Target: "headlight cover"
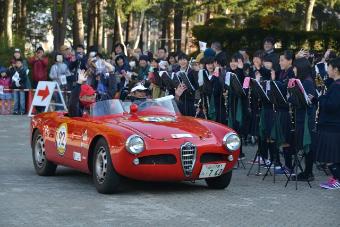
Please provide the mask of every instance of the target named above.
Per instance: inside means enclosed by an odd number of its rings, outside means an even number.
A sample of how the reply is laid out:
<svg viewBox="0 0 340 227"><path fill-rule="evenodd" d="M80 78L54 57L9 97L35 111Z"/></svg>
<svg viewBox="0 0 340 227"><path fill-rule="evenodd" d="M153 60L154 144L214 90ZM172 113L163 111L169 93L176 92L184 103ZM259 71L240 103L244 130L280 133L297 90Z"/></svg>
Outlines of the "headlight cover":
<svg viewBox="0 0 340 227"><path fill-rule="evenodd" d="M140 153L144 151L145 147L145 145L144 141L141 136L135 135L131 135L127 140L125 145L128 152L135 155Z"/></svg>
<svg viewBox="0 0 340 227"><path fill-rule="evenodd" d="M231 132L227 134L226 134L223 139L223 143L227 149L231 151L235 151L239 149L241 145L241 141L239 136L235 133Z"/></svg>

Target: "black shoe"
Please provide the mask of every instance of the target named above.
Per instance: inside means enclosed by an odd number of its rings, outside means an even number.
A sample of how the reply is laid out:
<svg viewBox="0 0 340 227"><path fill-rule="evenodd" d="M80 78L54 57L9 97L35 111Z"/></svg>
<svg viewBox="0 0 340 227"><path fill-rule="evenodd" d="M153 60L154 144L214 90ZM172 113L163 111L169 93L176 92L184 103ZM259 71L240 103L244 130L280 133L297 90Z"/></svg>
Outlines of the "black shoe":
<svg viewBox="0 0 340 227"><path fill-rule="evenodd" d="M314 175L312 174L307 174L304 172L302 172L297 175L297 180L299 181L310 181L308 182L314 181ZM293 181L295 181L296 180L296 176L292 176L291 179Z"/></svg>
<svg viewBox="0 0 340 227"><path fill-rule="evenodd" d="M238 160L241 161L239 160L244 160L245 158L245 154L244 153L240 153Z"/></svg>
<svg viewBox="0 0 340 227"><path fill-rule="evenodd" d="M19 115L19 113L17 112L13 112L13 115Z"/></svg>

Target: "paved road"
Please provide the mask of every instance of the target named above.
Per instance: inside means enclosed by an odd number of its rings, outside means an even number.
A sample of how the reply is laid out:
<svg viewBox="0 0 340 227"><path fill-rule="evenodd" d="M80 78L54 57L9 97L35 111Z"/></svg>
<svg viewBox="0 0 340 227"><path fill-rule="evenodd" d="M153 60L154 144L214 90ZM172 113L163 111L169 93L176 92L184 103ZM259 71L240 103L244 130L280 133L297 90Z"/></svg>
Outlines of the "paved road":
<svg viewBox="0 0 340 227"><path fill-rule="evenodd" d="M257 176L246 176L247 170L240 169L234 170L232 182L226 190L219 191L209 190L203 182L189 183L148 183L132 181L126 181L123 192L113 195L102 195L97 193L89 176L67 168L58 168L56 176L52 177L40 177L35 174L31 159L31 151L29 145L29 118L21 116L0 116L0 226L93 226L97 225L108 226L232 226L339 226L340 204L340 190L334 191L321 190L318 186L319 182L327 179L323 173L316 171L316 180L312 184L313 188L309 188L306 184L300 184L297 192L292 184L284 188L284 178L279 176L277 184L273 184L272 178L268 178L263 181ZM253 157L255 150L251 146L245 149L248 157Z"/></svg>

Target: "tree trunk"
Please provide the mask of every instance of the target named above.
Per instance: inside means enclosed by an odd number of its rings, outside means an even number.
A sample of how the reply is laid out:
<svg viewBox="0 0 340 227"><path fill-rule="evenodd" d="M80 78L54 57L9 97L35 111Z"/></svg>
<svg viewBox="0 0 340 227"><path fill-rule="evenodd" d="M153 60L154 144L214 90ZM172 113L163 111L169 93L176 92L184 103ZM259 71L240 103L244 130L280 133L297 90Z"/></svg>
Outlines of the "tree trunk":
<svg viewBox="0 0 340 227"><path fill-rule="evenodd" d="M181 7L181 5L177 5L176 9L175 7L174 24L174 31L175 47L175 51L177 51L177 52L181 50L181 46L182 30L182 24L183 14L183 10Z"/></svg>
<svg viewBox="0 0 340 227"><path fill-rule="evenodd" d="M98 17L97 22L97 41L98 51L101 52L102 52L103 46L103 29L104 31L103 22L103 0L99 0L97 3L98 8L97 13Z"/></svg>
<svg viewBox="0 0 340 227"><path fill-rule="evenodd" d="M59 41L59 46L64 45L65 38L66 34L66 29L67 21L69 10L69 4L68 0L63 0L62 5L62 17L60 19L60 29L59 36L60 34Z"/></svg>
<svg viewBox="0 0 340 227"><path fill-rule="evenodd" d="M211 11L209 6L208 5L205 19L205 23L203 24L207 25L211 16Z"/></svg>
<svg viewBox="0 0 340 227"><path fill-rule="evenodd" d="M162 16L161 27L161 47L164 48L166 44L167 32L167 27L169 19L168 16L164 16L163 18ZM169 6L168 8L169 4L166 2L164 3L163 4L162 10L164 13L164 15L169 15Z"/></svg>
<svg viewBox="0 0 340 227"><path fill-rule="evenodd" d="M53 0L52 18L53 36L53 44L54 52L57 52L59 47L58 48L59 43L58 38L59 40L59 33L58 16L58 0Z"/></svg>
<svg viewBox="0 0 340 227"><path fill-rule="evenodd" d="M13 43L12 28L13 11L13 7L14 1L12 0L6 0L5 20L5 36L7 43L8 47L12 47Z"/></svg>
<svg viewBox="0 0 340 227"><path fill-rule="evenodd" d="M81 44L83 45L84 43L84 27L83 16L82 1L80 0L75 0L74 9L74 19L73 23L74 27L73 35L74 43L75 46Z"/></svg>
<svg viewBox="0 0 340 227"><path fill-rule="evenodd" d="M21 0L21 5L22 3L20 14L21 14L19 24L19 34L21 38L24 38L25 36L26 27L27 19L27 0Z"/></svg>
<svg viewBox="0 0 340 227"><path fill-rule="evenodd" d="M125 41L126 45L129 43L130 39L130 31L132 27L133 19L133 15L131 11L128 16L128 19L126 24L125 35Z"/></svg>
<svg viewBox="0 0 340 227"><path fill-rule="evenodd" d="M170 11L168 19L168 23L169 21L167 31L168 31L167 36L168 34L168 46L169 52L173 51L174 49L174 41L173 43L174 39L174 12L173 7Z"/></svg>
<svg viewBox="0 0 340 227"><path fill-rule="evenodd" d="M188 53L189 46L188 48L189 43L189 39L190 25L190 9L188 9L186 13L186 26L185 30L186 28L185 33L185 44L184 49L185 47L185 53Z"/></svg>
<svg viewBox="0 0 340 227"><path fill-rule="evenodd" d="M312 15L315 3L315 0L307 0L306 3L307 3L306 6L305 24L305 31L310 31L311 29L311 27Z"/></svg>
<svg viewBox="0 0 340 227"><path fill-rule="evenodd" d="M0 16L0 37L3 37L4 33L5 19L6 18L2 16L1 18ZM5 15L5 7L0 7L0 15ZM0 0L0 5L5 6L6 3L5 0Z"/></svg>
<svg viewBox="0 0 340 227"><path fill-rule="evenodd" d="M15 27L15 33L18 34L19 30L19 26L21 18L21 9L22 3L21 5L21 0L15 0L14 4L15 14L15 19L12 27Z"/></svg>
<svg viewBox="0 0 340 227"><path fill-rule="evenodd" d="M94 35L95 37L94 29L95 31L94 24L94 14L95 10L94 9L96 4L96 0L90 0L89 5L87 21L87 46L89 47L94 45Z"/></svg>
<svg viewBox="0 0 340 227"><path fill-rule="evenodd" d="M139 45L140 39L141 41L142 29L144 21L145 11L142 11L140 16L140 20L139 21L136 35L135 42L133 46L133 49L136 49Z"/></svg>
<svg viewBox="0 0 340 227"><path fill-rule="evenodd" d="M143 39L144 35L144 32L146 23L145 20L144 20L141 27L141 30L139 38L139 44L138 46L143 52L144 48L143 50L144 46L144 37Z"/></svg>

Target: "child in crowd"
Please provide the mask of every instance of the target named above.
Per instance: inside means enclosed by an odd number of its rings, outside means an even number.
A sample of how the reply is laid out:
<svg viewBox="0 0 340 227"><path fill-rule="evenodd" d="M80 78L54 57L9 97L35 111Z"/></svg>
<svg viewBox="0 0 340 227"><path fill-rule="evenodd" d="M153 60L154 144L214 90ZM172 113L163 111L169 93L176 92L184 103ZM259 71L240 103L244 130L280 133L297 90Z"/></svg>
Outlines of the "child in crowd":
<svg viewBox="0 0 340 227"><path fill-rule="evenodd" d="M4 91L4 89L10 89L11 85L11 78L7 73L7 69L4 67L0 67L0 91L1 109L1 114L9 114L11 113L12 99L12 93L9 91Z"/></svg>
<svg viewBox="0 0 340 227"><path fill-rule="evenodd" d="M19 58L15 60L15 69L14 67L10 75L12 79L12 88L15 89L27 89L27 74L26 70L23 65L23 60ZM14 94L14 109L13 113L14 115L18 115L19 114L24 115L26 111L25 104L25 91L21 90L20 91L16 90L18 91L14 91L13 96Z"/></svg>

